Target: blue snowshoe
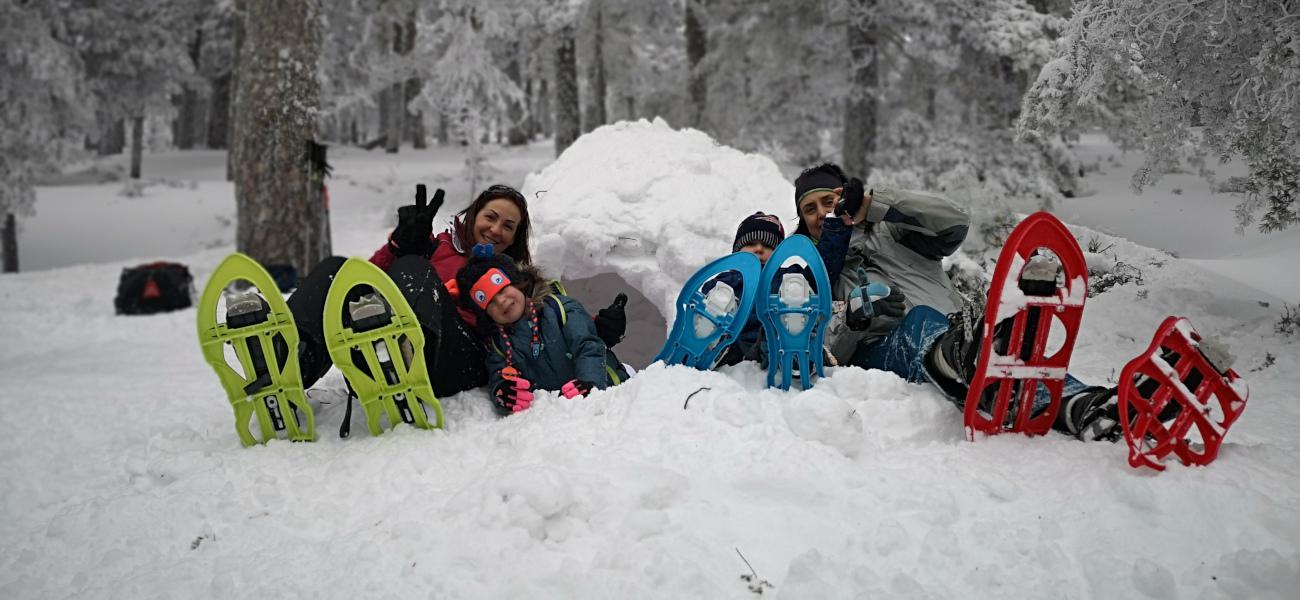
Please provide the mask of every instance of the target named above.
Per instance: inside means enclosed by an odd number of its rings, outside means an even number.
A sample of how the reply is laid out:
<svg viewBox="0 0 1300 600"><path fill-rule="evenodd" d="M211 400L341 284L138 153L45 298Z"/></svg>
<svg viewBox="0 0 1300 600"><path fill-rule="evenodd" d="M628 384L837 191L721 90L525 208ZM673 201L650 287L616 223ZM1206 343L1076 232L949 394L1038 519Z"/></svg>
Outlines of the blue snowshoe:
<svg viewBox="0 0 1300 600"><path fill-rule="evenodd" d="M768 386L788 390L795 376L796 366L803 390L811 387L813 376L824 377L824 334L832 312L831 285L823 262L811 240L804 235L793 235L781 243L768 260L758 280L762 290L755 310L764 329L769 356L768 365ZM807 266L792 265L783 269L783 263L794 257L801 258Z"/></svg>
<svg viewBox="0 0 1300 600"><path fill-rule="evenodd" d="M754 305L762 265L754 253L738 252L709 263L696 272L684 286L676 301L677 311L672 330L663 348L655 360L670 365L686 365L703 370L712 368L722 353L739 335ZM718 277L728 272L739 273L741 290L738 297L735 287ZM702 288L714 278L720 279L705 293Z"/></svg>

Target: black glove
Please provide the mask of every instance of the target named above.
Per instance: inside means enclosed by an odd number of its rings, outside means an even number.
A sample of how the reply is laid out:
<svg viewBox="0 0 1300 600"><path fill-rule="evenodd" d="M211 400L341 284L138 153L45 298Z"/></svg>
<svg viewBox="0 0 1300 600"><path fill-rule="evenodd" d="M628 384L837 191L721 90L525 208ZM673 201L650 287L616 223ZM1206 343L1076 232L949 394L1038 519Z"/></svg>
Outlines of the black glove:
<svg viewBox="0 0 1300 600"><path fill-rule="evenodd" d="M443 189L437 189L431 202L426 202L426 185L417 183L416 204L403 206L398 209L398 224L389 237L389 249L395 256L418 255L427 258L431 257L436 247L436 243L432 238L432 221L443 203L445 193Z"/></svg>
<svg viewBox="0 0 1300 600"><path fill-rule="evenodd" d="M594 319L598 337L606 344L607 348L611 348L623 339L626 331L626 317L624 308L628 298L625 293L619 293L609 307L599 310Z"/></svg>
<svg viewBox="0 0 1300 600"><path fill-rule="evenodd" d="M864 188L864 184L862 180L854 177L844 184L840 202L836 206L835 214L838 216L847 215L851 217L855 216L862 206L865 197Z"/></svg>

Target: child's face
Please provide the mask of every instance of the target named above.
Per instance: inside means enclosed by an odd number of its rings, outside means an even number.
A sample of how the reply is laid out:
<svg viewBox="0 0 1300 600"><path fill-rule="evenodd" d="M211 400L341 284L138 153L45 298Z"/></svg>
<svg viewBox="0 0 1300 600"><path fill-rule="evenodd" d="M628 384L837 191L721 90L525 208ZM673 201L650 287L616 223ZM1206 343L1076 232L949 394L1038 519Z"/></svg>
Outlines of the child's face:
<svg viewBox="0 0 1300 600"><path fill-rule="evenodd" d="M759 242L753 242L739 249L740 251L754 253L759 259L761 264L765 264L774 250Z"/></svg>
<svg viewBox="0 0 1300 600"><path fill-rule="evenodd" d="M495 323L505 325L517 322L522 315L527 302L523 292L513 285L509 285L496 294L488 304L486 308L487 314Z"/></svg>
<svg viewBox="0 0 1300 600"><path fill-rule="evenodd" d="M831 214L834 210L835 204L840 198L841 188L810 193L799 202L799 215L807 227L813 239L819 239L822 231L822 222L825 216Z"/></svg>

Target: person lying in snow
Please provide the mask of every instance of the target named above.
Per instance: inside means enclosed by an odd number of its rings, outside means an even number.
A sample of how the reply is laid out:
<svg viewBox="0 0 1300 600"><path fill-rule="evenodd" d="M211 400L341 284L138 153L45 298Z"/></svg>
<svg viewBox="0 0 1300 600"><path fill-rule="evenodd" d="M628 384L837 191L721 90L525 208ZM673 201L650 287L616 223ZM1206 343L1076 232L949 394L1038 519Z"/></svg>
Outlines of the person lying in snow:
<svg viewBox="0 0 1300 600"><path fill-rule="evenodd" d="M957 251L966 236L971 221L965 208L942 196L903 190L882 189L863 192L863 182L849 177L836 165L827 163L804 170L795 181L796 206L800 220L798 231L814 238L832 279L835 312L827 329L827 343L839 364L890 371L911 382L932 382L961 408L975 368L980 341L979 316L967 307L943 268L942 259ZM1116 387L1090 386L1067 374L1062 403L1054 428L1084 440L1101 439L1116 441L1120 435ZM890 302L878 301L868 315L851 308L851 301L869 281L887 284L892 290ZM1207 357L1222 373L1232 365L1226 350ZM1042 410L1049 400L1042 392L1034 410ZM999 327L998 336L1010 333Z"/></svg>
<svg viewBox="0 0 1300 600"><path fill-rule="evenodd" d="M747 252L757 255L761 264L765 264L776 248L785 238L784 228L777 216L759 211L745 218L738 226L732 248L732 252ZM716 366L730 366L745 360L757 361L766 369L767 355L763 329L757 311L752 311L737 338L719 358ZM743 281L738 272L726 270L701 286L701 292L706 296L720 283L731 287L736 297L741 297L743 290ZM789 273L801 273L812 287L816 286L814 278L803 264L790 264L779 271L773 282L774 287L779 284L783 275ZM829 363L833 365L833 358L828 355Z"/></svg>
<svg viewBox="0 0 1300 600"><path fill-rule="evenodd" d="M398 224L390 234L388 242L373 253L369 261L394 275L393 268L398 259L407 256L421 257L431 266L439 283L451 281L467 262L470 249L478 244L490 244L496 253L508 256L519 265L531 265L529 246L531 222L527 201L519 191L507 185L496 184L484 189L467 207L452 217L447 230L433 236L433 220L443 202L444 190L438 189L429 203L421 202L421 186L417 186L417 202L398 209ZM472 311L446 302L436 316L440 323L441 340L432 346L438 356L429 362L435 394L445 396L484 385L489 378L483 367L487 352L474 330L478 316ZM621 339L626 328L621 302L617 301L597 315L597 330L608 343ZM393 278L395 282L428 280L421 272L409 277L415 266L409 265L399 271L409 276ZM420 303L411 300L413 308Z"/></svg>
<svg viewBox="0 0 1300 600"><path fill-rule="evenodd" d="M732 252L748 252L756 255L764 265L775 249L785 237L784 229L778 217L760 212L756 212L741 221L733 241ZM751 311L740 333L735 340L719 358L717 366L735 365L744 360L758 360L759 341L764 333L756 311ZM719 274L701 287L701 292L706 296L720 283L732 287L738 299L742 294L743 281L739 273L731 270Z"/></svg>
<svg viewBox="0 0 1300 600"><path fill-rule="evenodd" d="M476 243L491 243L497 250L527 265L531 259L528 249L531 226L527 203L521 193L506 185L493 185L481 192L468 207L454 217L449 230L432 236L433 221L444 200L445 192L438 188L431 199L426 197L424 185L417 185L416 202L397 208L398 224L385 243L369 260L390 275L414 311L425 335L424 353L434 393L441 398L486 384L485 348L473 329L475 314L459 310L444 288L443 282L453 278L466 259L466 249ZM300 361L304 388L310 388L333 364L326 348L323 329L325 299L344 258L329 257L314 267L287 301L300 331ZM369 292L366 288L349 297L349 302L356 301Z"/></svg>
<svg viewBox="0 0 1300 600"><path fill-rule="evenodd" d="M559 391L570 398L621 383L629 374L599 336L592 319L577 300L556 292L532 265L518 265L508 256L491 253L490 247L480 246L457 274L454 287L461 306L475 312L478 330L488 348L486 360L490 394L499 412L506 415L528 409L532 403L534 390Z"/></svg>

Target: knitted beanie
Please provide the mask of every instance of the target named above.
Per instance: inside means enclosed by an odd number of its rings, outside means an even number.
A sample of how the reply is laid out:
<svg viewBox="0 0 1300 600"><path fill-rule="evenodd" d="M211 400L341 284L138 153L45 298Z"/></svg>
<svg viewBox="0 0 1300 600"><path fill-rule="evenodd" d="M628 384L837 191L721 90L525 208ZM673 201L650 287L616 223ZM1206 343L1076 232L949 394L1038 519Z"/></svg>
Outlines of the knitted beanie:
<svg viewBox="0 0 1300 600"><path fill-rule="evenodd" d="M776 248L785 237L784 229L778 217L760 212L757 212L743 219L738 228L734 239L732 252L736 252L745 246L755 242L760 243L772 249Z"/></svg>
<svg viewBox="0 0 1300 600"><path fill-rule="evenodd" d="M532 286L531 278L523 274L512 259L508 256L503 254L496 254L489 256L472 255L462 268L458 271L455 279L459 304L476 314L481 314L485 311L479 306L472 297L472 291L479 280L492 269L498 269L509 280L509 284L518 286L528 294ZM490 302L491 298L484 298L484 304Z"/></svg>

